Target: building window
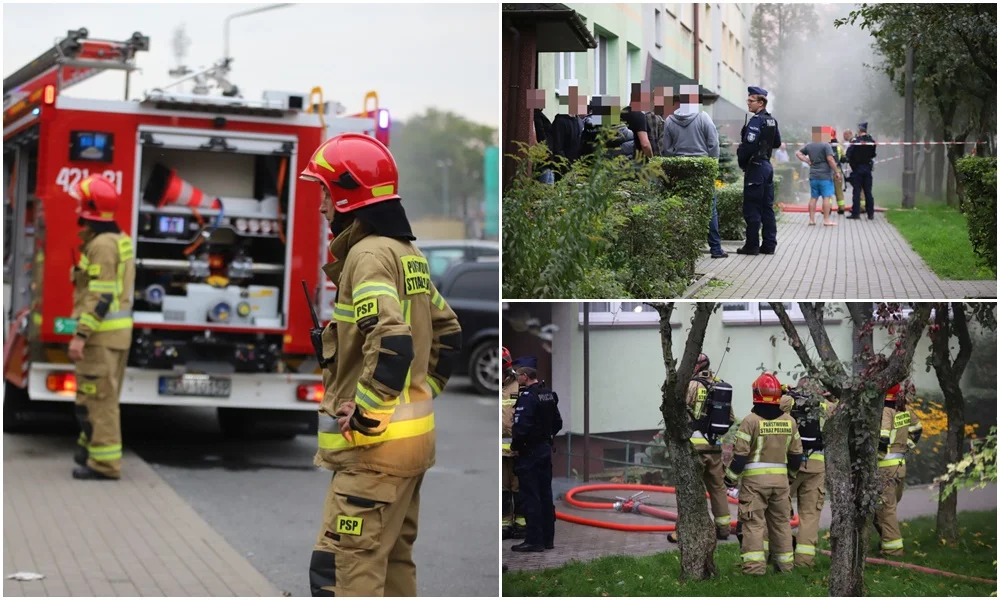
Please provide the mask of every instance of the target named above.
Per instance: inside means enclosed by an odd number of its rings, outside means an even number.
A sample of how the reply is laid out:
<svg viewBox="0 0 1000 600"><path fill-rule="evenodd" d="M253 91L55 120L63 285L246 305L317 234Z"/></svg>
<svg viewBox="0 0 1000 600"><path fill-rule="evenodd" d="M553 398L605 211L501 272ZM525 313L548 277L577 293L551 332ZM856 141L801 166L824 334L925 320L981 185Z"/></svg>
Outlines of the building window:
<svg viewBox="0 0 1000 600"><path fill-rule="evenodd" d="M555 62L556 90L558 95L568 95L568 88L571 86L578 86L575 70L576 58L575 54L570 52L560 52L555 54Z"/></svg>
<svg viewBox="0 0 1000 600"><path fill-rule="evenodd" d="M713 45L712 30L711 9L710 4L706 3L704 9L704 18L699 27L700 31L699 34L702 40L710 51Z"/></svg>
<svg viewBox="0 0 1000 600"><path fill-rule="evenodd" d="M641 302L589 302L590 311L589 320L592 325L602 325L606 326L619 325L659 325L659 315L654 308ZM579 321L582 325L583 320L584 302L579 302ZM679 322L671 324L679 327Z"/></svg>
<svg viewBox="0 0 1000 600"><path fill-rule="evenodd" d="M654 39L656 48L661 48L663 39L662 24L662 15L660 9L654 9Z"/></svg>
<svg viewBox="0 0 1000 600"><path fill-rule="evenodd" d="M779 323L779 319L771 308L769 303L747 302L723 302L722 307L723 323L730 325L771 325ZM783 303L793 323L805 323L804 318L797 303Z"/></svg>
<svg viewBox="0 0 1000 600"><path fill-rule="evenodd" d="M633 75L637 70L641 70L639 66L639 48L627 43L627 54L625 63L626 69L626 94L630 95L622 100L625 102L630 101L631 85L637 79L633 79Z"/></svg>
<svg viewBox="0 0 1000 600"><path fill-rule="evenodd" d="M693 5L689 3L681 3L679 6L679 13L680 11L679 20L683 27L689 31L693 31Z"/></svg>
<svg viewBox="0 0 1000 600"><path fill-rule="evenodd" d="M608 75L607 71L608 57L608 39L602 35L597 35L598 46L594 54L595 62L595 68L594 95L606 95L608 87Z"/></svg>

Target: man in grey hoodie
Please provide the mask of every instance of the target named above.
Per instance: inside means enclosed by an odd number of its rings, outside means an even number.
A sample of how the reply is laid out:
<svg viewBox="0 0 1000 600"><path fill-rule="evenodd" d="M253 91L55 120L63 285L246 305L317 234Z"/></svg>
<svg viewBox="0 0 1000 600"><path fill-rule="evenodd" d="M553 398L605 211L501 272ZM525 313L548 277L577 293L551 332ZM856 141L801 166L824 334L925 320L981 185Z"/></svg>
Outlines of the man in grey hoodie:
<svg viewBox="0 0 1000 600"><path fill-rule="evenodd" d="M681 86L680 101L680 108L665 120L662 151L664 156L708 156L718 160L720 152L718 131L711 118L707 113L702 111L697 86L686 86ZM712 258L724 258L729 255L722 249L718 223L717 200L717 192L714 192L713 197L708 238Z"/></svg>

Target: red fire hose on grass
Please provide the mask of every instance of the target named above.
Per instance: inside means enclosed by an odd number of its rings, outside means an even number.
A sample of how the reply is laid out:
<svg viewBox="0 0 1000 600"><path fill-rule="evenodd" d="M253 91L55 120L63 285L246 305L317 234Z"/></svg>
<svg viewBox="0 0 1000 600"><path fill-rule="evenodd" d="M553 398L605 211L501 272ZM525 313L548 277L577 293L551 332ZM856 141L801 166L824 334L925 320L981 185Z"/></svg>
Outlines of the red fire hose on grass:
<svg viewBox="0 0 1000 600"><path fill-rule="evenodd" d="M678 519L677 513L643 504L638 493L628 499L620 498L618 502L589 502L578 500L573 496L579 493L616 490L623 490L639 492L667 493L671 494L675 493L675 487L637 484L596 484L575 487L567 492L564 500L572 506L585 509L614 510L618 512L631 512L673 521ZM676 525L672 523L664 525L647 525L612 523L571 515L556 511L557 518L573 523L621 531L636 532L668 532L676 530ZM798 515L794 515L791 524L792 528L798 526ZM729 497L729 503L737 504L738 500ZM735 520L731 525L732 530L737 529Z"/></svg>
<svg viewBox="0 0 1000 600"><path fill-rule="evenodd" d="M565 496L566 502L575 507L584 509L613 510L620 512L631 512L676 521L679 516L674 512L642 504L638 493L645 492L676 494L675 487L634 484L595 484L575 487L567 492ZM577 524L628 532L668 532L676 530L676 525L672 523L664 525L645 525L613 523L571 515L557 511L557 518ZM935 575L957 578L996 585L996 581L987 579L953 573L927 567L872 557L865 559L869 564L882 565L903 568ZM575 499L575 494L611 490L639 492L628 499L620 498L618 502L589 502ZM799 518L796 513L790 522L791 527L799 526ZM729 503L737 504L739 500L729 497ZM832 554L828 549L819 551L828 556ZM738 522L734 522L730 525L734 531Z"/></svg>

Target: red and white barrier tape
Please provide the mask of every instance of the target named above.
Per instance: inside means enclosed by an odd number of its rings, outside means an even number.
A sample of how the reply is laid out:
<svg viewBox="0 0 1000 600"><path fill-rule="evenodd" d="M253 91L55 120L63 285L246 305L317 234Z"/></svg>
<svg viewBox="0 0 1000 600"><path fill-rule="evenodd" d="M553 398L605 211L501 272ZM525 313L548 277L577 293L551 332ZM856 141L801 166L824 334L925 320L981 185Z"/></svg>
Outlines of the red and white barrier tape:
<svg viewBox="0 0 1000 600"><path fill-rule="evenodd" d="M945 145L975 145L981 143L973 141L969 142L949 141L929 141L927 142L860 142L856 143L842 142L837 142L841 145L845 146L860 146L864 145L887 146L903 146L912 145L916 146ZM790 145L804 145L812 142L794 141L783 141L783 143ZM742 142L737 142L730 141L719 145L738 145Z"/></svg>

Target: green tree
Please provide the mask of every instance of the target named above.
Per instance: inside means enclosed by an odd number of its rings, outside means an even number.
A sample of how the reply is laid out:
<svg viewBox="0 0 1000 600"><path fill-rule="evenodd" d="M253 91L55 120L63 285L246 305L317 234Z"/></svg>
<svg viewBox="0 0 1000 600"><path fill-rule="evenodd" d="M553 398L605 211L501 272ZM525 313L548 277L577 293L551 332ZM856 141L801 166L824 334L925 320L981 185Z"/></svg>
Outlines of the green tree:
<svg viewBox="0 0 1000 600"><path fill-rule="evenodd" d="M396 121L392 130L391 147L400 172L400 188L408 214L412 218L443 216L455 218L470 217L478 213L483 197L483 176L484 148L495 143L496 129L488 126L475 123L455 113L429 108L425 114L412 117L404 122ZM443 196L445 168L448 172L448 206Z"/></svg>
<svg viewBox="0 0 1000 600"><path fill-rule="evenodd" d="M945 409L948 417L945 450L948 463L959 463L965 438L965 399L960 383L972 354L973 344L969 328L969 319L977 321L986 329L996 330L995 304L970 304L955 302L935 304L935 314L934 323L929 325L928 334L931 340L931 353L927 361L933 368L944 396ZM939 500L936 522L938 536L952 543L956 542L958 537L957 510L957 495L942 494ZM950 346L953 336L958 342L958 351L953 359Z"/></svg>
<svg viewBox="0 0 1000 600"><path fill-rule="evenodd" d="M903 320L899 304L846 303L852 325L853 350L851 360L841 362L826 330L823 303L800 302L799 306L819 360L812 358L782 302L770 302L771 306L778 317L788 342L799 358L806 373L839 400L839 408L827 422L823 432L826 456L826 481L830 496L832 519L830 538L832 551L829 582L829 596L861 596L865 594L863 574L868 546L868 524L872 522L879 495L876 452L881 409L886 391L909 375L915 350L929 319L930 303L915 304L911 315ZM873 334L876 327L884 327L897 341L888 354L876 351Z"/></svg>
<svg viewBox="0 0 1000 600"><path fill-rule="evenodd" d="M710 302L697 302L679 366L673 355L672 330L670 319L676 304L672 303L648 303L659 312L659 330L666 377L661 387L661 412L665 426L663 440L674 467L678 515L676 531L681 554L681 579L703 580L715 577L719 573L714 561L716 542L715 529L705 501L706 491L702 476L703 466L690 441L691 433L686 402L687 387L698 356L702 350L707 327L716 305Z"/></svg>
<svg viewBox="0 0 1000 600"><path fill-rule="evenodd" d="M754 52L760 61L764 85L779 90L783 80L783 59L791 55L790 50L793 45L808 38L813 30L818 17L814 6L810 4L776 4L768 3L756 5L751 22L751 36Z"/></svg>
<svg viewBox="0 0 1000 600"><path fill-rule="evenodd" d="M934 110L940 119L942 136L947 140L965 141L972 134L986 143L984 147L995 153L997 41L996 4L933 4L863 4L846 18L835 21L837 27L850 24L869 31L874 41L874 46L884 59L880 68L887 74L900 95L904 92L907 49L914 48L914 80L916 101ZM966 152L963 145L948 145L947 153L960 204L962 185L955 172L956 161ZM948 193L949 204L955 204L955 195Z"/></svg>
<svg viewBox="0 0 1000 600"><path fill-rule="evenodd" d="M971 489L984 488L989 483L997 483L997 464L996 460L997 442L997 429L994 425L986 438L974 443L972 451L968 453L959 461L949 464L946 473L935 479L941 486L941 499L952 498L959 489Z"/></svg>

